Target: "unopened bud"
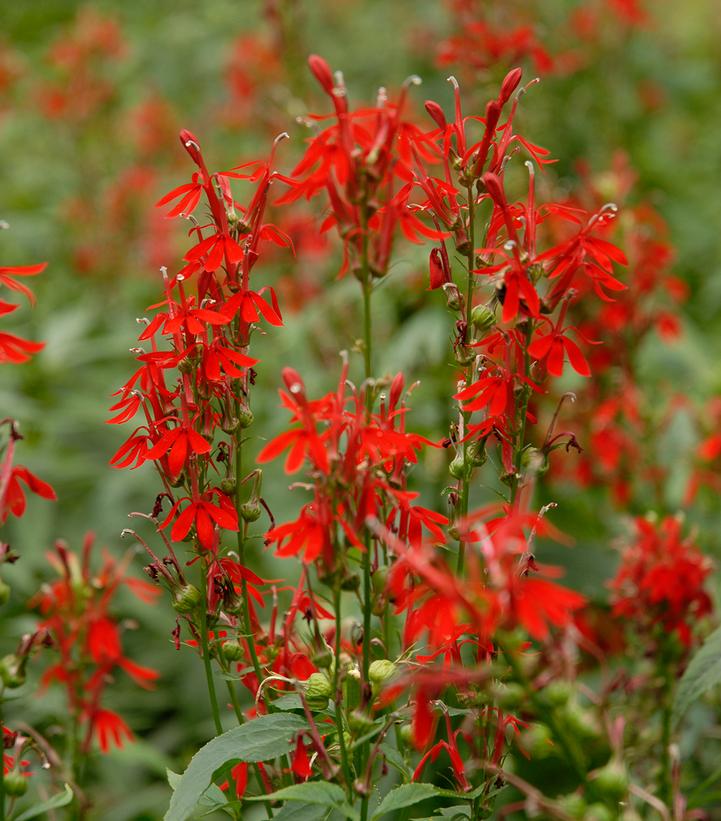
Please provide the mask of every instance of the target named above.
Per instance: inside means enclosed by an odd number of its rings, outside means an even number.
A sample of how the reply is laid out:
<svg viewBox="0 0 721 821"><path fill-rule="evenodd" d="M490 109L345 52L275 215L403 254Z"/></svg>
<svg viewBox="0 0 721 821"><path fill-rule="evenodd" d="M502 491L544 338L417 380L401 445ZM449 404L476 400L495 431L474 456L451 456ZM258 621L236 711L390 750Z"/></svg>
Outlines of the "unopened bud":
<svg viewBox="0 0 721 821"><path fill-rule="evenodd" d="M445 130L447 123L442 107L437 103L431 100L427 100L424 105L425 109L440 129Z"/></svg>
<svg viewBox="0 0 721 821"><path fill-rule="evenodd" d="M192 612L200 605L202 598L200 591L193 584L187 584L175 592L172 606L177 612L185 614Z"/></svg>
<svg viewBox="0 0 721 821"><path fill-rule="evenodd" d="M253 423L254 419L254 415L250 408L246 406L240 406L238 413L238 419L240 426L244 429L250 427Z"/></svg>
<svg viewBox="0 0 721 821"><path fill-rule="evenodd" d="M221 647L221 653L224 659L230 662L236 662L241 660L244 654L243 649L239 642L234 640L226 641Z"/></svg>
<svg viewBox="0 0 721 821"><path fill-rule="evenodd" d="M220 481L220 488L224 494L230 495L234 493L237 486L237 482L235 477L229 476Z"/></svg>
<svg viewBox="0 0 721 821"><path fill-rule="evenodd" d="M476 305L472 310L471 319L474 326L479 333L484 334L496 325L496 318L495 313L492 309L485 305Z"/></svg>
<svg viewBox="0 0 721 821"><path fill-rule="evenodd" d="M4 685L10 689L15 689L20 687L26 682L26 677L23 660L16 655L11 654L4 657L0 663L0 677Z"/></svg>
<svg viewBox="0 0 721 821"><path fill-rule="evenodd" d="M4 775L3 779L4 791L10 797L15 798L23 796L27 790L27 779L18 768L14 768Z"/></svg>
<svg viewBox="0 0 721 821"><path fill-rule="evenodd" d="M395 664L388 659L374 660L369 666L368 673L368 677L372 685L379 687L394 677L397 669Z"/></svg>
<svg viewBox="0 0 721 821"><path fill-rule="evenodd" d="M244 503L240 507L240 514L244 521L249 522L254 522L258 520L261 515L262 511L260 504L254 501L249 501Z"/></svg>
<svg viewBox="0 0 721 821"><path fill-rule="evenodd" d="M323 673L318 672L311 674L309 678L304 682L304 693L309 709L314 710L324 710L328 705L332 690L330 682L327 676Z"/></svg>
<svg viewBox="0 0 721 821"><path fill-rule="evenodd" d="M452 282L447 282L442 286L446 299L447 306L450 310L457 311L462 311L464 304L463 296L461 294L456 284Z"/></svg>

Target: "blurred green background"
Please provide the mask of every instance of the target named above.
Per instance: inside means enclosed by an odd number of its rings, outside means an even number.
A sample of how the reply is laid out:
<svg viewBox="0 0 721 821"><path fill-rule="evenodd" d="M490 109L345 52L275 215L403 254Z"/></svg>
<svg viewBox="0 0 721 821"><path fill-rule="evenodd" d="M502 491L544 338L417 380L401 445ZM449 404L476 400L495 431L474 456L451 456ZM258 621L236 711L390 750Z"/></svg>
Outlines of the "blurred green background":
<svg viewBox="0 0 721 821"><path fill-rule="evenodd" d="M30 365L0 370L0 415L18 418L24 436L17 458L56 487L58 504L30 498L27 517L7 524L4 534L23 558L12 570L13 606L1 623L3 653L33 621L23 603L49 574L44 555L58 537L78 546L89 529L118 556L124 548L118 536L132 510L149 511L159 487L152 470L114 471L107 462L130 430L105 425L112 394L132 373L138 318L159 297L159 265L175 270L184 248L183 225L164 219L152 206L163 193L188 179L192 170L175 136L181 126L197 134L211 167L221 170L268 153L272 137L285 129L292 137L279 151L281 169L288 172L300 154L305 131L295 118L327 108L305 70L305 56L316 51L344 73L353 100L373 100L381 84L393 95L407 75L419 74L424 84L412 93L419 118L426 97L451 107L448 73L457 73L478 111L511 65L502 61L483 71L435 64L439 43L455 29L453 4L404 0L309 0L122 3L35 2L3 4L0 40L0 216L11 228L0 233L2 264L50 263L34 284L38 306L20 311L10 326L48 344ZM561 32L579 3L547 0L532 12L539 39L551 52L572 49L583 57L572 71L551 73L522 101L520 129L560 159L549 172L561 188L574 188L580 159L601 174L622 148L639 178L632 198L649 200L667 220L676 254L675 273L690 285L681 340L669 346L652 334L638 354L638 369L651 404L664 408L668 386L686 395L700 413L721 387L721 336L715 331L721 314L721 56L721 20L715 0L648 2L649 20L640 26L603 14L590 38L571 42ZM159 818L167 802L164 766L179 770L211 730L202 690L201 669L187 650L171 650L172 611L165 601L152 608L121 600L119 611L138 623L124 638L132 658L160 668L163 678L155 692L144 694L119 677L113 702L143 740L94 762L103 785L96 817L114 821ZM300 228L297 263L277 253L262 269L262 278L278 286L288 324L260 339L253 353L262 359L254 402L257 433L269 438L285 422L276 394L282 365L298 368L313 392L332 387L338 371L338 350L352 348L358 308L357 285L352 279L336 280L340 259L334 237L326 249ZM376 330L381 372L405 371L408 380L422 379L411 416L413 428L439 436L448 420L449 329L441 303L425 290L427 250L401 244L391 276L378 291ZM561 502L556 521L577 540L574 551L545 549L544 557L566 564L571 582L600 597L614 561L610 544L623 525L602 489L584 494L556 487L553 498ZM658 460L670 469L663 496L669 511L680 508L692 451L701 434L692 413L677 413L657 438ZM707 551L718 553L716 497L708 493L688 512ZM277 520L291 515L300 503L278 466L269 466L265 487ZM51 691L45 698L22 701L21 717L48 729L63 716L61 694ZM444 464L434 455L416 477L431 499L444 482ZM267 576L293 572L262 553L259 541L256 566ZM527 13L527 3L481 3L498 16Z"/></svg>

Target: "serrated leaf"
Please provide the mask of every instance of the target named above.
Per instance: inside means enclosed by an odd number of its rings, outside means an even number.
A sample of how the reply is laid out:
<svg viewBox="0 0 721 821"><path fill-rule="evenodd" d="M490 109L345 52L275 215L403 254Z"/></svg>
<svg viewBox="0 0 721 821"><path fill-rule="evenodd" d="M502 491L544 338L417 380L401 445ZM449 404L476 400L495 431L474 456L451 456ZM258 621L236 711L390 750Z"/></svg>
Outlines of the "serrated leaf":
<svg viewBox="0 0 721 821"><path fill-rule="evenodd" d="M721 682L721 627L710 635L692 658L679 683L673 706L672 720L675 725L693 702L710 689Z"/></svg>
<svg viewBox="0 0 721 821"><path fill-rule="evenodd" d="M265 801L269 800L292 801L302 801L309 804L332 806L343 803L345 799L345 794L342 788L336 784L320 781L310 781L279 789L272 793L253 797L248 800Z"/></svg>
<svg viewBox="0 0 721 821"><path fill-rule="evenodd" d="M301 698L297 693L289 693L282 696L273 701L273 706L278 709L285 711L297 709L303 709Z"/></svg>
<svg viewBox="0 0 721 821"><path fill-rule="evenodd" d="M289 802L284 805L278 811L274 813L273 821L324 821L327 817L331 810L321 811L323 815L319 816L319 809L317 805L306 805L295 802Z"/></svg>
<svg viewBox="0 0 721 821"><path fill-rule="evenodd" d="M324 806L332 809L350 819L358 819L358 813L345 802L345 794L342 788L335 784L322 781L309 781L307 782L286 787L266 795L249 797L248 800L257 801L278 800L290 802L301 802L305 805Z"/></svg>
<svg viewBox="0 0 721 821"><path fill-rule="evenodd" d="M292 750L295 735L307 726L304 719L292 713L277 713L258 717L213 739L195 754L175 787L168 810L164 817L166 821L186 821L191 815L213 778L214 773L225 764L231 761L259 762L275 758Z"/></svg>
<svg viewBox="0 0 721 821"><path fill-rule="evenodd" d="M381 802L372 817L372 821L375 821L385 815L413 805L432 797L438 795L438 790L434 785L423 783L408 783L395 788L388 793Z"/></svg>
<svg viewBox="0 0 721 821"><path fill-rule="evenodd" d="M57 794L46 801L34 806L20 814L14 821L29 821L50 811L66 806L72 802L74 794L69 785L65 784L64 792Z"/></svg>

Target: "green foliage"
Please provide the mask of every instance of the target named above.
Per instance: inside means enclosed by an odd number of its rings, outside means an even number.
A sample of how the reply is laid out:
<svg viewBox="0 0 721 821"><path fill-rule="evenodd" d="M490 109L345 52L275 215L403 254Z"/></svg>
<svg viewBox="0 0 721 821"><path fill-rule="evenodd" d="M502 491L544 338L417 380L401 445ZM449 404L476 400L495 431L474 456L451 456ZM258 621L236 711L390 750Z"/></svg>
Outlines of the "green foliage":
<svg viewBox="0 0 721 821"><path fill-rule="evenodd" d="M185 821L190 817L216 772L225 764L238 761L253 762L265 761L283 755L293 748L295 734L306 727L306 721L291 713L263 715L251 722L235 728L213 739L194 755L182 776L176 785L164 821Z"/></svg>
<svg viewBox="0 0 721 821"><path fill-rule="evenodd" d="M673 708L673 723L678 723L690 706L703 695L721 682L721 628L717 628L707 639L691 660L681 679L675 696Z"/></svg>

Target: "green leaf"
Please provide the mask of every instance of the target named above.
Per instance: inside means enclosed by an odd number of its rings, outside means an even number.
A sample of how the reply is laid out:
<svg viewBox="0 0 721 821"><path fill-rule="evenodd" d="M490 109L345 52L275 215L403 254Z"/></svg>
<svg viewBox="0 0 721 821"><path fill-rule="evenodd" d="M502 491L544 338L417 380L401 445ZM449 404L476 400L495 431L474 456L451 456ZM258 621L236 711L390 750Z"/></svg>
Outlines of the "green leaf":
<svg viewBox="0 0 721 821"><path fill-rule="evenodd" d="M356 820L358 816L357 812L345 802L345 794L342 788L337 785L323 781L311 781L286 787L266 795L250 797L246 800L260 801L277 800L292 802L301 802L305 805L324 806L342 814L347 818Z"/></svg>
<svg viewBox="0 0 721 821"><path fill-rule="evenodd" d="M322 812L322 814L319 818L319 810L317 805L306 805L293 802L289 802L281 807L279 811L275 812L273 817L273 821L325 821L331 809Z"/></svg>
<svg viewBox="0 0 721 821"><path fill-rule="evenodd" d="M28 821L52 810L66 806L72 802L73 798L73 792L69 785L65 784L64 792L57 794L46 801L25 811L18 816L14 821Z"/></svg>
<svg viewBox="0 0 721 821"><path fill-rule="evenodd" d="M390 791L384 798L372 817L373 821L389 813L408 807L432 797L438 794L438 790L434 785L423 783L408 783L400 786Z"/></svg>
<svg viewBox="0 0 721 821"><path fill-rule="evenodd" d="M260 716L213 739L195 754L181 778L177 783L164 821L186 821L191 815L213 778L215 772L226 763L232 761L258 762L275 758L292 750L294 736L307 726L305 720L291 712Z"/></svg>
<svg viewBox="0 0 721 821"><path fill-rule="evenodd" d="M341 786L323 781L309 781L280 789L272 793L253 797L248 800L266 801L264 800L301 801L308 804L314 804L332 806L345 802L345 794Z"/></svg>
<svg viewBox="0 0 721 821"><path fill-rule="evenodd" d="M675 725L693 702L710 689L721 682L721 627L709 636L701 647L692 658L679 683L673 706L672 720Z"/></svg>

